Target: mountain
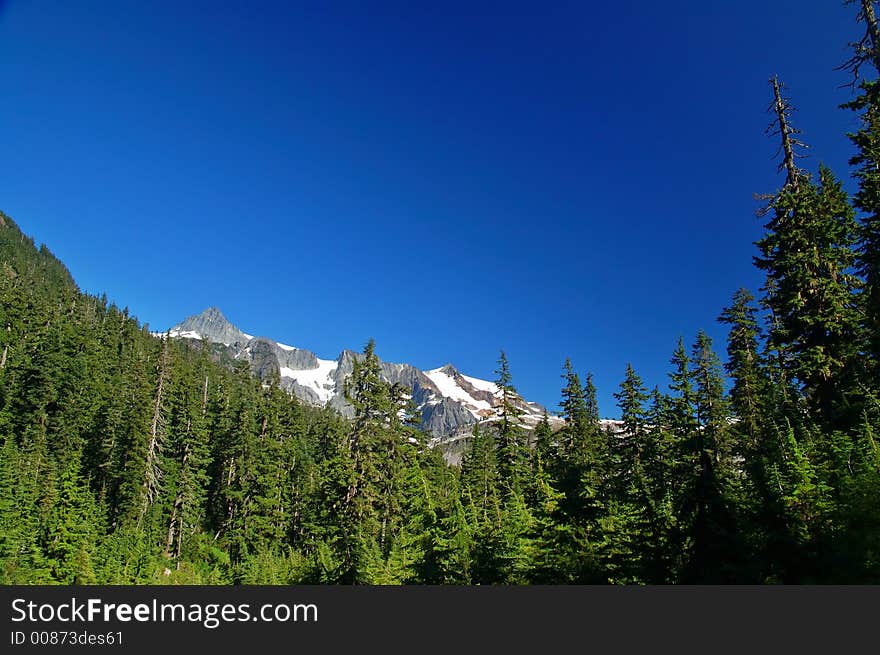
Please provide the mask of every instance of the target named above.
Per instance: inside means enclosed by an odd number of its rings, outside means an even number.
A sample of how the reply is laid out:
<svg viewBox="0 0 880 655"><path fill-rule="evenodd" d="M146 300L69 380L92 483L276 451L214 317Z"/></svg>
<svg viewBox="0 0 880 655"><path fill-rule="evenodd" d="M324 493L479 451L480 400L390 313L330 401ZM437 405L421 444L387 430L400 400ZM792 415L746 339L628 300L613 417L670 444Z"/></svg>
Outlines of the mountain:
<svg viewBox="0 0 880 655"><path fill-rule="evenodd" d="M334 359L321 359L311 351L281 343L266 337L256 337L243 332L225 318L219 308L211 307L198 314L191 316L166 332L172 338L202 340L209 342L224 356L237 361L247 361L255 375L264 380L277 374L282 387L307 403L320 406L329 405L345 416L353 416L353 410L344 397L344 381L351 373L357 352L345 349ZM412 399L422 418L421 427L437 439L451 438L470 428L474 423L495 420L501 403L497 386L492 382L462 374L451 363L435 369L423 371L409 364L381 362L382 376L389 382L402 384L411 389ZM517 396L515 404L522 412L521 423L528 428L534 427L544 415L546 408ZM562 419L551 416L550 421L555 425L562 425Z"/></svg>

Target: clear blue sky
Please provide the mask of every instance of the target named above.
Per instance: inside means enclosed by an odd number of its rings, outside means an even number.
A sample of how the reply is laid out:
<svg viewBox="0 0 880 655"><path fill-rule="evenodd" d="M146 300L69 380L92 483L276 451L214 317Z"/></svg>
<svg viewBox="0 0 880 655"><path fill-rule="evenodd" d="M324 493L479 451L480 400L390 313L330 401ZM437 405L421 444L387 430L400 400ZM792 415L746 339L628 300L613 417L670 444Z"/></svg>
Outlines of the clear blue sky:
<svg viewBox="0 0 880 655"><path fill-rule="evenodd" d="M725 332L714 320L737 287L761 285L751 260L761 229L753 193L771 192L781 183L772 158L777 144L764 137L771 74L783 76L798 107L797 123L813 148L806 167L825 161L846 179L853 117L836 107L851 96L835 66L847 58L846 43L858 35L853 9L833 1L441 3L44 1L0 0L0 207L67 264L84 291L106 294L158 330L214 304L243 329L334 357L344 347L359 348L372 335L382 358L432 368L453 361L464 373L492 379L499 348L507 350L516 385L527 397L557 408L563 359L595 374L603 415L616 415L612 397L630 360L649 385L667 383L668 358L680 334L690 345L699 327L709 331L723 355Z"/></svg>

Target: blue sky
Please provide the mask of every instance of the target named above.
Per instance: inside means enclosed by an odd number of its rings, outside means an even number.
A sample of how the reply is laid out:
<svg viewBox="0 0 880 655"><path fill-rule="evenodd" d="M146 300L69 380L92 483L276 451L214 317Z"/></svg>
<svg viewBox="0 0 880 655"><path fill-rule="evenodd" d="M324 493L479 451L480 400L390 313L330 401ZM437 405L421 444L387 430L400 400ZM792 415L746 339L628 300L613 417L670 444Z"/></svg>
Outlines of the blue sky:
<svg viewBox="0 0 880 655"><path fill-rule="evenodd" d="M751 260L761 228L753 195L777 189L773 142L764 136L771 74L783 76L798 108L795 121L812 147L804 165L813 169L823 160L847 180L854 117L836 107L850 97L846 75L833 69L847 58L846 43L859 35L852 7L799 0L715 2L370 3L49 1L0 0L0 208L65 261L84 291L104 293L158 330L214 304L247 333L265 335L333 357L344 347L359 348L373 335L380 357L429 369L451 361L467 374L492 379L499 348L507 351L516 385L527 397L557 408L564 359L595 375L603 415L616 415L612 396L629 360L649 385L666 385L669 356L680 334L690 344L699 328L707 329L723 355L725 331L714 320L737 286L761 286Z"/></svg>

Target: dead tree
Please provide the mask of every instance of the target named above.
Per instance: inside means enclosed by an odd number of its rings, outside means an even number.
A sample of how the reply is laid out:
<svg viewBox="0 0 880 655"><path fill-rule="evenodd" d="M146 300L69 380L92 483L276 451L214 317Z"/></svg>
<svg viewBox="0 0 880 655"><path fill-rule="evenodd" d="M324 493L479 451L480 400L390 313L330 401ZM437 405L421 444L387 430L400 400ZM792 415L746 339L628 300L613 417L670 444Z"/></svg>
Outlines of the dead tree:
<svg viewBox="0 0 880 655"><path fill-rule="evenodd" d="M875 9L875 0L847 0L846 4L859 4L860 8L856 17L857 23L865 23L865 33L859 41L850 43L853 50L853 56L837 68L853 72L853 79L850 85L854 86L859 79L861 66L867 62L871 64L878 73L880 73L880 26L878 26L877 15Z"/></svg>
<svg viewBox="0 0 880 655"><path fill-rule="evenodd" d="M767 136L780 136L780 145L775 156L783 153L783 158L778 167L779 172L786 171L786 178L785 187L797 188L799 178L806 173L796 165L796 159L804 156L797 150L808 147L796 137L801 133L791 125L791 115L794 111L789 98L782 94L786 86L775 76L769 80L773 90L773 101L768 108L768 113L773 113L775 117L766 130Z"/></svg>

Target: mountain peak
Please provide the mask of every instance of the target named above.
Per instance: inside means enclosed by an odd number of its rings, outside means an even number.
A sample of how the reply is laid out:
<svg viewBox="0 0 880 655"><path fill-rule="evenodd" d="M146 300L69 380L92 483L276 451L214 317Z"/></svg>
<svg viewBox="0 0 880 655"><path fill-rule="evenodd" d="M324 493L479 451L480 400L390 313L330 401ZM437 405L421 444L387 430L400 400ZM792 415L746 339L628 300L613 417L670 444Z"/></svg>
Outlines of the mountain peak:
<svg viewBox="0 0 880 655"><path fill-rule="evenodd" d="M179 336L193 338L201 338L228 345L238 342L247 342L249 338L228 320L216 306L211 306L199 313L188 317L182 322L170 330L173 336Z"/></svg>
<svg viewBox="0 0 880 655"><path fill-rule="evenodd" d="M223 314L219 308L215 306L210 306L196 316L207 319L215 319L224 321L228 322L228 321Z"/></svg>

